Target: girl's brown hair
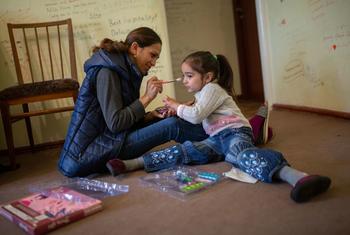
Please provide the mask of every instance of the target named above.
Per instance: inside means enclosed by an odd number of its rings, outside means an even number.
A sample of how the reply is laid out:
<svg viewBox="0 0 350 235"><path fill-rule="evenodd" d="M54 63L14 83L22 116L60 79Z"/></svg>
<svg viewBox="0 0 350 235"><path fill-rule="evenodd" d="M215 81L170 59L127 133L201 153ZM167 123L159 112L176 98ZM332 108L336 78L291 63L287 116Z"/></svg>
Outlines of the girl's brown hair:
<svg viewBox="0 0 350 235"><path fill-rule="evenodd" d="M213 72L213 80L217 79L217 83L232 97L235 98L235 95L233 85L233 72L231 67L226 57L220 54L215 56L207 51L197 51L187 56L183 61L190 65L192 69L198 72L203 75L209 72Z"/></svg>

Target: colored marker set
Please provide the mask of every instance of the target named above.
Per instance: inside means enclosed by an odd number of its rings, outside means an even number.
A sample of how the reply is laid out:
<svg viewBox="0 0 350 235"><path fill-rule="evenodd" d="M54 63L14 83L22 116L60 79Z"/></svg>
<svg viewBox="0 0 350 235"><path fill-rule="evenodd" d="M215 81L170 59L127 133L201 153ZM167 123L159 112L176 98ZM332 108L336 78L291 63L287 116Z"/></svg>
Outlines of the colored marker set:
<svg viewBox="0 0 350 235"><path fill-rule="evenodd" d="M221 175L213 172L199 171L193 168L185 166L178 166L168 170L146 175L148 176L140 177L145 186L150 186L160 191L169 193L173 196L180 197L180 199L185 199L186 195L190 195L195 192L200 191L210 186L215 184L220 181Z"/></svg>
<svg viewBox="0 0 350 235"><path fill-rule="evenodd" d="M214 183L220 179L220 175L215 173L210 172L189 172L185 169L180 169L182 170L178 170L175 172L176 178L180 183L179 188L182 192L186 192L186 193L200 190L200 189Z"/></svg>

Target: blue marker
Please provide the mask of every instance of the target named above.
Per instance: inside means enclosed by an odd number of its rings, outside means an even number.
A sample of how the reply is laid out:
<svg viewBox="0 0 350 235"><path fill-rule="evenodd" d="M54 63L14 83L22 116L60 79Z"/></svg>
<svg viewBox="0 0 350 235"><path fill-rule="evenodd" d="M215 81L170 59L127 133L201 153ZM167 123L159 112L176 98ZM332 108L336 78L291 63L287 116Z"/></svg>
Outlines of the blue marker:
<svg viewBox="0 0 350 235"><path fill-rule="evenodd" d="M206 179L213 181L217 181L220 177L221 176L215 173L205 172L200 172L199 174L198 172L198 177Z"/></svg>

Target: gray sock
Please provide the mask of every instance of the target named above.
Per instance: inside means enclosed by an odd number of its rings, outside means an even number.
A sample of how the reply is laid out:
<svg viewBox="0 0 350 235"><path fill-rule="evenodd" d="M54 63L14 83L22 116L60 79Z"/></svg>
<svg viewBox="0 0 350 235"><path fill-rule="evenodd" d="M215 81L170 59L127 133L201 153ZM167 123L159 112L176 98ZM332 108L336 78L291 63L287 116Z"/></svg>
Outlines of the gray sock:
<svg viewBox="0 0 350 235"><path fill-rule="evenodd" d="M128 160L124 160L123 162L125 165L127 171L131 171L139 169L143 169L144 167L144 162L143 157L139 157L139 158Z"/></svg>
<svg viewBox="0 0 350 235"><path fill-rule="evenodd" d="M277 177L293 186L302 178L308 175L308 174L305 173L297 170L288 166L285 166L279 170L276 175L277 175Z"/></svg>

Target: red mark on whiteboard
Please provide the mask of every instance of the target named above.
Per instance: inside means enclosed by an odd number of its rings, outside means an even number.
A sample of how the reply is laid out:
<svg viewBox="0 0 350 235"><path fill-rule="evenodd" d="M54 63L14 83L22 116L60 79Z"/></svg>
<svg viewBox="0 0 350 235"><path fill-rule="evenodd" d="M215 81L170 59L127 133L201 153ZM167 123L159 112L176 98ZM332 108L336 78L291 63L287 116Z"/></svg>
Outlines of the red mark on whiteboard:
<svg viewBox="0 0 350 235"><path fill-rule="evenodd" d="M333 51L334 50L336 49L336 45L334 43L332 46Z"/></svg>

